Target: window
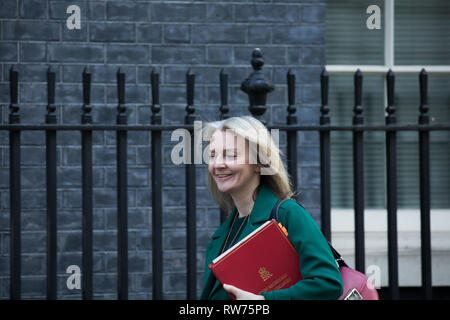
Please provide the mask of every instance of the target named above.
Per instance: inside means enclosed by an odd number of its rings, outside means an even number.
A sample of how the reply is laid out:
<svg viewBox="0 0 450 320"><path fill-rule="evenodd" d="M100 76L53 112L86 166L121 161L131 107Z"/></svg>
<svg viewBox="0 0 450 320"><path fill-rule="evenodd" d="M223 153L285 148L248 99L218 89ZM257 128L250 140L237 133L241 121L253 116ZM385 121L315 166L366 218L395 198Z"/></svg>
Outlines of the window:
<svg viewBox="0 0 450 320"><path fill-rule="evenodd" d="M384 124L386 103L385 88L385 76L390 67L395 74L395 100L397 124L417 124L419 112L418 108L420 103L418 75L421 69L425 68L428 74L428 98L430 123L450 123L450 22L450 2L446 0L377 0L343 0L327 2L326 66L330 75L329 98L331 125L348 125L352 123L353 111L353 74L359 67L363 74L363 107L364 123L370 125ZM397 197L399 209L418 209L420 205L418 143L418 133L414 131L400 131L397 135ZM353 178L352 133L347 131L332 131L331 137L331 205L333 209L346 208L353 208ZM365 207L369 209L386 209L386 173L385 132L364 132L364 162ZM450 209L450 131L431 131L430 136L430 155L431 209ZM378 5L381 10L381 29L369 30L366 26L366 20L371 15L365 12L370 5Z"/></svg>

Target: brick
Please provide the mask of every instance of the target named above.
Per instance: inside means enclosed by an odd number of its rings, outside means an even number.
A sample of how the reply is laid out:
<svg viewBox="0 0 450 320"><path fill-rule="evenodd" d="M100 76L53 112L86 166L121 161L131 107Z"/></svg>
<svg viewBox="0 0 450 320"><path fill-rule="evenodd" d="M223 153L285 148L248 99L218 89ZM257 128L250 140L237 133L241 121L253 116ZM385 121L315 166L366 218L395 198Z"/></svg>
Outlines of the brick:
<svg viewBox="0 0 450 320"><path fill-rule="evenodd" d="M302 44L306 45L317 44L325 44L325 27L319 26L296 26L278 26L272 30L273 34L273 44Z"/></svg>
<svg viewBox="0 0 450 320"><path fill-rule="evenodd" d="M163 246L164 250L182 249L186 249L186 229L170 229L165 231L163 234Z"/></svg>
<svg viewBox="0 0 450 320"><path fill-rule="evenodd" d="M140 230L138 231L129 231L129 248L135 250L139 251L140 250L152 250L152 241L151 232L147 230L144 231Z"/></svg>
<svg viewBox="0 0 450 320"><path fill-rule="evenodd" d="M138 103L141 104L148 104L149 96L149 90L147 86L125 85L125 103L128 104ZM117 85L113 87L108 85L107 89L107 103L117 103L118 99L117 94ZM135 122L130 117L129 119L129 123ZM133 109L127 108L131 111Z"/></svg>
<svg viewBox="0 0 450 320"><path fill-rule="evenodd" d="M197 47L165 46L152 46L152 60L160 64L203 64L205 60L205 49L201 47Z"/></svg>
<svg viewBox="0 0 450 320"><path fill-rule="evenodd" d="M285 23L290 22L294 22L298 20L298 6L291 6L268 4L244 4L240 5L235 5L235 21L242 22L262 22L266 23L275 22L281 22Z"/></svg>
<svg viewBox="0 0 450 320"><path fill-rule="evenodd" d="M95 2L89 1L88 8L89 15L88 15L91 20L104 21L106 18L106 2Z"/></svg>
<svg viewBox="0 0 450 320"><path fill-rule="evenodd" d="M93 235L93 251L113 251L117 252L117 232L116 230L108 231L94 230Z"/></svg>
<svg viewBox="0 0 450 320"><path fill-rule="evenodd" d="M167 292L173 293L177 292L186 295L186 274L185 272L183 273L173 273L167 274L167 273L163 275L163 282Z"/></svg>
<svg viewBox="0 0 450 320"><path fill-rule="evenodd" d="M17 0L2 0L0 3L0 18L6 18L10 19L11 18L15 18L18 16L17 7Z"/></svg>
<svg viewBox="0 0 450 320"><path fill-rule="evenodd" d="M35 254L23 254L21 260L22 258L22 269L21 271L23 275L34 275L45 274L46 270L46 255L42 254L37 255Z"/></svg>
<svg viewBox="0 0 450 320"><path fill-rule="evenodd" d="M185 190L180 188L171 188L168 190L163 190L163 205L166 206L178 206L182 205L186 203L185 196Z"/></svg>
<svg viewBox="0 0 450 320"><path fill-rule="evenodd" d="M306 6L302 6L302 20L303 22L314 23L320 23L326 20L326 6L324 5L304 5Z"/></svg>
<svg viewBox="0 0 450 320"><path fill-rule="evenodd" d="M24 188L45 188L46 184L45 185L46 177L45 170L43 167L42 169L38 168L22 168L21 171L21 187Z"/></svg>
<svg viewBox="0 0 450 320"><path fill-rule="evenodd" d="M150 58L148 46L144 45L107 45L107 62L110 63L136 64L147 64L150 62Z"/></svg>
<svg viewBox="0 0 450 320"><path fill-rule="evenodd" d="M318 188L300 188L300 191L299 200L307 209L307 211L314 207L318 207L320 204L320 187L316 187Z"/></svg>
<svg viewBox="0 0 450 320"><path fill-rule="evenodd" d="M60 39L60 23L55 22L39 21L40 22L32 21L3 21L3 40L30 40L37 41L41 40L46 41L55 41Z"/></svg>
<svg viewBox="0 0 450 320"><path fill-rule="evenodd" d="M59 22L63 24L63 29L68 29L66 25L67 20L74 12L67 13L67 8L71 5L76 5L80 8L80 12L81 28L86 28L86 22L89 18L90 20L87 4L88 1L78 1L74 2L69 0L65 0L61 1L49 1L49 9L50 19L62 20ZM77 29L72 29L75 30Z"/></svg>
<svg viewBox="0 0 450 320"><path fill-rule="evenodd" d="M206 21L217 22L231 22L233 18L233 6L228 4L211 4L211 3L207 5Z"/></svg>
<svg viewBox="0 0 450 320"><path fill-rule="evenodd" d="M101 273L103 274L94 274L93 277L93 288L94 286L96 292L101 292L100 299L104 299L108 297L108 299L117 299L117 274L114 273L112 274ZM113 294L110 296L104 296L104 295L108 293Z"/></svg>
<svg viewBox="0 0 450 320"><path fill-rule="evenodd" d="M311 84L317 83L320 79L320 75L322 68L321 66L308 66L304 67L300 67L280 68L274 68L274 81L277 83L286 83L287 74L289 70L295 75L296 79L296 85Z"/></svg>
<svg viewBox="0 0 450 320"><path fill-rule="evenodd" d="M144 189L140 188L141 189L136 189L136 201L135 205L138 207L149 207L152 205L152 201L151 190L147 188Z"/></svg>
<svg viewBox="0 0 450 320"><path fill-rule="evenodd" d="M286 49L283 47L259 47L263 53L265 65L265 71L268 71L268 65L282 65L286 64ZM235 47L235 64L250 64L253 50L254 50L254 46L250 47Z"/></svg>
<svg viewBox="0 0 450 320"><path fill-rule="evenodd" d="M232 64L233 62L233 49L227 46L209 46L207 49L207 54L206 63L211 64L217 64L221 65Z"/></svg>
<svg viewBox="0 0 450 320"><path fill-rule="evenodd" d="M301 185L306 187L313 186L320 186L320 167L301 167L299 176L301 177Z"/></svg>
<svg viewBox="0 0 450 320"><path fill-rule="evenodd" d="M46 84L47 78L47 73L49 65L20 63L15 65L16 70L19 72L19 81L24 83L27 82L45 82ZM52 65L51 67L51 71L55 72L55 79L56 83L60 81L59 72L59 67ZM10 65L7 64L7 69L9 69L5 71L5 77L9 78L9 73ZM46 103L47 99L47 95L44 100L38 101L42 103ZM27 84L25 85L28 89L28 86L32 87L32 85Z"/></svg>
<svg viewBox="0 0 450 320"><path fill-rule="evenodd" d="M63 63L72 62L104 62L103 45L95 44L48 44L49 54L49 60L52 62L65 62Z"/></svg>
<svg viewBox="0 0 450 320"><path fill-rule="evenodd" d="M292 47L288 48L287 49L287 63L290 64L298 65L302 63L301 60L301 54L303 51L304 50L299 47Z"/></svg>
<svg viewBox="0 0 450 320"><path fill-rule="evenodd" d="M151 21L165 21L170 22L174 21L183 22L201 22L205 20L206 12L206 5L202 4L198 4L166 3L155 3L151 5Z"/></svg>
<svg viewBox="0 0 450 320"><path fill-rule="evenodd" d="M115 65L90 65L88 70L91 74L91 103L96 102L92 100L97 87L99 88L103 95L104 90L103 86L99 86L96 84L105 83L117 84L117 73L119 66ZM62 82L69 82L82 83L82 75L86 65L62 65ZM120 66L121 72L125 72L126 84L136 82L136 74L135 67L129 66ZM101 99L99 102L103 102Z"/></svg>
<svg viewBox="0 0 450 320"><path fill-rule="evenodd" d="M320 100L320 87L318 86L306 86L302 88L302 93L303 103L306 104L315 104L319 102ZM318 84L320 79L319 77L316 83ZM316 118L319 119L319 117Z"/></svg>
<svg viewBox="0 0 450 320"><path fill-rule="evenodd" d="M323 47L322 46L318 46L316 47L305 47L302 51L301 59L301 63L305 65L309 64L312 65L323 65L325 62L325 51Z"/></svg>
<svg viewBox="0 0 450 320"><path fill-rule="evenodd" d="M315 165L320 162L319 155L319 148L317 147L300 147L302 148L297 148L297 155L299 162L303 165Z"/></svg>
<svg viewBox="0 0 450 320"><path fill-rule="evenodd" d="M41 276L43 277L23 277L21 281L21 298L24 299L28 296L36 297L40 295L45 297L46 293L46 280L45 276Z"/></svg>
<svg viewBox="0 0 450 320"><path fill-rule="evenodd" d="M45 43L20 43L20 61L34 61L32 62L46 61L47 53L46 47ZM0 52L4 51L1 48L1 44L0 46Z"/></svg>
<svg viewBox="0 0 450 320"><path fill-rule="evenodd" d="M107 2L106 9L106 13L108 21L109 20L137 21L149 21L149 3L139 3Z"/></svg>
<svg viewBox="0 0 450 320"><path fill-rule="evenodd" d="M247 31L247 27L242 25L228 25L214 24L200 24L198 25L193 25L192 36L193 34L193 43L213 44L216 43L245 43Z"/></svg>
<svg viewBox="0 0 450 320"><path fill-rule="evenodd" d="M80 29L74 29L62 28L62 40L65 41L73 41L82 42L80 41L86 42L88 38L88 31L87 24L83 24L83 21Z"/></svg>
<svg viewBox="0 0 450 320"><path fill-rule="evenodd" d="M137 42L148 43L153 43L158 44L162 42L162 25L154 24L139 24L137 25L136 26Z"/></svg>
<svg viewBox="0 0 450 320"><path fill-rule="evenodd" d="M131 230L151 230L151 208L129 208L128 213L128 228L131 232ZM106 229L117 229L117 208L110 208L105 210L105 217Z"/></svg>
<svg viewBox="0 0 450 320"><path fill-rule="evenodd" d="M91 23L89 27L90 29L90 35L89 37L90 41L97 42L134 42L135 38L135 28L134 24L130 23Z"/></svg>
<svg viewBox="0 0 450 320"><path fill-rule="evenodd" d="M17 60L18 55L17 44L13 42L3 42L1 43L0 44L0 59L5 62L8 61L17 61L18 59ZM9 67L8 70L4 71L9 73Z"/></svg>
<svg viewBox="0 0 450 320"><path fill-rule="evenodd" d="M175 25L165 25L164 28L164 39L166 43L189 43L191 38L190 35L190 26L188 25L181 25L177 24Z"/></svg>
<svg viewBox="0 0 450 320"><path fill-rule="evenodd" d="M248 28L248 43L261 44L267 44L272 42L272 27L269 25L250 25Z"/></svg>
<svg viewBox="0 0 450 320"><path fill-rule="evenodd" d="M19 16L20 18L31 19L43 19L47 18L47 16L48 6L47 8L48 1L42 0L20 0L19 3Z"/></svg>

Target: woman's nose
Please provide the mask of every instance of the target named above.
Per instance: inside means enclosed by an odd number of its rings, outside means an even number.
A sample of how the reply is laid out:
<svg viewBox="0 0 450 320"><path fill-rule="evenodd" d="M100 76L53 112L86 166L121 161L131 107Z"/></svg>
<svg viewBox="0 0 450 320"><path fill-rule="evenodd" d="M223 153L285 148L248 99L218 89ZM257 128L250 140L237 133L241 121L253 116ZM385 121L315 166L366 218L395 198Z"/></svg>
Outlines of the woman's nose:
<svg viewBox="0 0 450 320"><path fill-rule="evenodd" d="M220 168L225 166L225 162L223 157L219 155L213 158L212 163L213 167L215 167Z"/></svg>

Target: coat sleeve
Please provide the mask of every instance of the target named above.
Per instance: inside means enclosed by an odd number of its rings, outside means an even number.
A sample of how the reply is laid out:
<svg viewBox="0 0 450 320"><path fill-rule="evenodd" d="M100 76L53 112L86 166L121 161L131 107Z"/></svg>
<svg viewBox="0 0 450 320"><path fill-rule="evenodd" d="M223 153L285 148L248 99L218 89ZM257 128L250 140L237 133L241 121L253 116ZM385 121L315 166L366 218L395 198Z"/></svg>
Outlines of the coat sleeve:
<svg viewBox="0 0 450 320"><path fill-rule="evenodd" d="M286 201L280 206L279 213L279 221L287 228L289 238L298 252L300 263L300 268L302 279L289 288L260 293L268 300L278 300L317 299L336 300L343 294L343 285L342 278L327 241L323 235L319 227L305 209L304 209L294 201Z"/></svg>

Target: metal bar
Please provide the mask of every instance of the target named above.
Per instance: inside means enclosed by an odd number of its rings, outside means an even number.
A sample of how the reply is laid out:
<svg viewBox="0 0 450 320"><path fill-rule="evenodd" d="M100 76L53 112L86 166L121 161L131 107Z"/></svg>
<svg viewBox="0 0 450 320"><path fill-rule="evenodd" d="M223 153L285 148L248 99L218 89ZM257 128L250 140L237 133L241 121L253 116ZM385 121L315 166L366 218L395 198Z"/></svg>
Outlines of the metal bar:
<svg viewBox="0 0 450 320"><path fill-rule="evenodd" d="M162 220L162 153L161 130L155 130L151 132L151 154L152 190L152 265L153 287L153 300L159 300L163 299L163 268L162 264L163 258L163 251L162 242L163 244L162 231L163 227ZM159 100L159 75L153 68L151 75L152 94L153 100L151 122L153 124L161 124L161 118Z"/></svg>
<svg viewBox="0 0 450 320"><path fill-rule="evenodd" d="M82 131L82 205L83 209L82 224L82 232L83 236L82 243L83 248L82 257L83 270L82 273L82 296L83 300L91 300L93 296L93 195L92 154L92 131ZM83 105L82 110L83 112L81 120L82 124L92 124L90 100L90 93L91 75L85 67L83 74Z"/></svg>
<svg viewBox="0 0 450 320"><path fill-rule="evenodd" d="M55 300L57 297L57 155L56 150L57 146L56 135L56 130L46 130L46 186L47 208L47 300ZM56 124L57 121L55 111L56 109L54 104L55 88L55 72L51 71L51 67L48 68L47 75L48 103L47 107L46 122L48 124Z"/></svg>
<svg viewBox="0 0 450 320"><path fill-rule="evenodd" d="M422 279L422 287L424 299L432 299L432 282L431 251L430 213L430 179L429 146L429 131L419 131L419 155L420 177L420 190L421 232L421 249ZM419 125L425 125L429 123L429 117L428 113L429 109L427 102L427 73L423 68L419 76L420 95L421 101L419 109L420 113L419 118Z"/></svg>
<svg viewBox="0 0 450 320"><path fill-rule="evenodd" d="M221 105L219 109L220 113L220 120L223 120L229 118L228 111L229 113L228 102L228 74L224 72L224 69L221 69L220 76L220 85L221 101ZM220 224L221 224L226 220L228 213L221 209L220 210Z"/></svg>
<svg viewBox="0 0 450 320"><path fill-rule="evenodd" d="M182 124L176 125L119 125L113 124L109 125L91 124L82 125L60 124L0 124L0 130L19 130L23 131L42 130L73 131L103 131L107 130L116 131L124 130L129 131L149 131L156 130L169 131L177 129L182 129L193 130L193 125ZM279 124L275 125L270 125L266 126L268 130L273 129L278 129L286 131L446 131L450 130L450 124L427 124L421 125L415 124L386 126L384 125L363 125L359 126L351 125L331 125L327 126L313 125L290 125Z"/></svg>
<svg viewBox="0 0 450 320"><path fill-rule="evenodd" d="M326 65L327 70L331 74L353 74L359 68L365 74L381 74L386 74L390 69L396 74L416 74L420 72L424 67L428 73L439 74L450 74L450 66L446 65L417 66L408 66L394 65L390 67L386 65Z"/></svg>
<svg viewBox="0 0 450 320"><path fill-rule="evenodd" d="M354 183L354 197L355 219L355 266L358 271L365 273L365 261L364 226L364 170L363 147L363 131L353 131L353 161ZM355 105L354 110L353 125L363 125L363 109L361 105L362 97L362 74L359 69L355 74L354 78L355 94Z"/></svg>
<svg viewBox="0 0 450 320"><path fill-rule="evenodd" d="M384 39L385 37L384 46L384 62L387 67L392 68L394 65L394 58L395 54L394 49L395 45L394 38L394 25L395 27L394 21L395 7L394 0L385 0L385 18Z"/></svg>
<svg viewBox="0 0 450 320"><path fill-rule="evenodd" d="M118 239L118 300L128 300L128 234L127 223L128 215L127 194L128 190L127 185L127 130L120 130L116 132L117 148L117 204L118 208L117 217ZM125 125L127 123L127 119L125 101L125 74L119 68L117 75L118 93L117 124Z"/></svg>
<svg viewBox="0 0 450 320"><path fill-rule="evenodd" d="M399 299L398 264L398 252L397 229L397 166L396 162L397 160L396 153L397 149L396 142L396 131L390 131L386 133L386 156L387 178L387 220L388 238L388 259L389 281L389 291L390 299L396 300ZM386 74L387 92L387 105L386 109L387 115L385 121L388 126L396 123L394 99L394 90L395 78L394 74L391 70Z"/></svg>
<svg viewBox="0 0 450 320"><path fill-rule="evenodd" d="M288 131L286 135L287 137L287 161L288 171L294 192L298 192L298 185L297 162L297 131ZM288 113L286 120L288 125L292 125L297 124L297 118L295 114L296 110L295 103L295 86L296 80L295 75L290 68L287 74L288 96L288 105L287 109ZM294 196L298 201L298 195L296 194Z"/></svg>
<svg viewBox="0 0 450 320"><path fill-rule="evenodd" d="M330 186L331 182L330 175L330 131L320 131L320 157L321 179L321 230L327 240L331 242L331 205ZM321 95L322 105L320 111L321 112L320 121L320 126L329 126L330 123L328 103L328 92L329 76L325 68L324 68L321 74Z"/></svg>
<svg viewBox="0 0 450 320"><path fill-rule="evenodd" d="M193 152L195 144L194 139L190 138L190 148L186 158L190 160L190 164L186 164L186 206L187 212L186 216L187 238L187 300L196 300L197 298L196 286L197 278L196 271L197 273L196 232L196 171L194 161L194 152ZM189 69L186 75L187 87L187 103L185 120L185 124L193 124L195 119L195 108L193 104L194 98L194 86L195 76ZM193 130L189 130L191 137L194 137Z"/></svg>
<svg viewBox="0 0 450 320"><path fill-rule="evenodd" d="M16 300L21 298L21 167L20 138L21 134L20 130L11 130L9 133L9 150L10 156L9 160L10 168L10 226L11 233L10 240L10 299ZM18 73L13 65L10 69L9 77L10 87L10 105L9 124L20 124L20 118L18 102Z"/></svg>

